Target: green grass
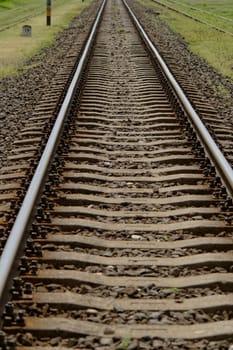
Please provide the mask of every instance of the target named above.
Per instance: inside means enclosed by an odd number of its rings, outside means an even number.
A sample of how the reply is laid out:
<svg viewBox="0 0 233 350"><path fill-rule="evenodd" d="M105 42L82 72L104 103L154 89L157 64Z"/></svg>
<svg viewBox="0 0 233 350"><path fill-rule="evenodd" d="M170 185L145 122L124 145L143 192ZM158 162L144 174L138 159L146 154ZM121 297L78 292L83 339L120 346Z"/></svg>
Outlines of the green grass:
<svg viewBox="0 0 233 350"><path fill-rule="evenodd" d="M119 346L119 348L123 350L127 350L129 345L130 345L131 341L131 338L129 337L124 337L121 342Z"/></svg>
<svg viewBox="0 0 233 350"><path fill-rule="evenodd" d="M17 4L17 1L15 0L0 0L0 7L9 9L13 7L14 7L15 4Z"/></svg>
<svg viewBox="0 0 233 350"><path fill-rule="evenodd" d="M196 0L198 1L192 0L162 0L163 3L168 5L179 10L210 24L221 28L225 30L233 33L233 2L229 0L222 1L218 0L219 1L212 0L202 1Z"/></svg>
<svg viewBox="0 0 233 350"><path fill-rule="evenodd" d="M2 30L22 20L26 17L32 17L40 13L41 13L45 12L46 8L45 1L43 0L34 1L34 0L30 1L24 0L0 0L0 30ZM57 0L55 0L55 4L57 7Z"/></svg>
<svg viewBox="0 0 233 350"><path fill-rule="evenodd" d="M220 32L204 24L195 21L164 7L154 3L150 0L140 0L143 4L154 9L160 13L160 17L167 23L172 30L182 35L188 44L191 51L203 58L213 67L233 81L233 36ZM175 1L161 0L160 1L187 13L194 15L194 12L190 11L190 7L201 9L202 12L198 11L195 12L195 16L209 23L220 27L233 33L233 11L233 4L231 0L207 0L204 2L200 0L179 0L179 4ZM221 16L226 16L227 12L228 20L221 18ZM215 15L210 16L208 12L210 12ZM184 5L189 7L181 6L180 3ZM225 10L229 8L229 12ZM203 10L207 11L208 13L204 12Z"/></svg>
<svg viewBox="0 0 233 350"><path fill-rule="evenodd" d="M56 34L67 26L73 17L78 15L86 6L90 4L92 0L85 0L84 2L81 0L52 0L51 26L46 26L46 0L0 0L0 77L17 74L19 70L25 68L25 59L38 53L40 49L51 44L53 41ZM32 26L32 37L21 37L22 27L25 23Z"/></svg>

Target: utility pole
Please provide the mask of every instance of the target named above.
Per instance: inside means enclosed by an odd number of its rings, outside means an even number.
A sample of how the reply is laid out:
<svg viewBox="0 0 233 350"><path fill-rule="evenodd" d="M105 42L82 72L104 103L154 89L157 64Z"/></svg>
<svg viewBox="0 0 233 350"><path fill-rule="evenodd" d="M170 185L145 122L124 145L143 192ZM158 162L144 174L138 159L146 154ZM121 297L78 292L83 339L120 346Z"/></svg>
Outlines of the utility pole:
<svg viewBox="0 0 233 350"><path fill-rule="evenodd" d="M47 26L50 26L51 24L51 0L47 0Z"/></svg>

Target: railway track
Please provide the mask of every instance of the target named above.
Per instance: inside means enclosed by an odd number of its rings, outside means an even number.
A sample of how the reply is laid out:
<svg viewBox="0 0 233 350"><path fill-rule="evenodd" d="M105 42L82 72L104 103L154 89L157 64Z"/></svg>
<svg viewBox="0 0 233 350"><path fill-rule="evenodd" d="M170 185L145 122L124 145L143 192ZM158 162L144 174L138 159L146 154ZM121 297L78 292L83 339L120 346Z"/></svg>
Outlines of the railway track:
<svg viewBox="0 0 233 350"><path fill-rule="evenodd" d="M194 21L198 22L207 26L219 32L224 33L228 35L233 36L233 33L225 29L218 26L212 24L208 22L203 20L200 18L186 12L182 11L175 7L165 3L155 0L152 1L156 3L158 3L157 4L170 10L188 18ZM226 21L226 19L223 20ZM175 2L174 5L176 4Z"/></svg>
<svg viewBox="0 0 233 350"><path fill-rule="evenodd" d="M196 118L183 96L176 98L171 88L180 89L172 79L168 83L164 77L170 73L162 73L163 63L154 50L151 57L142 40L130 18L130 10L119 0L113 0L102 4L83 55L87 53L88 66L82 55L76 72L77 82L73 79L63 103L59 102L56 136L54 128L46 146L43 136L45 113L48 108L46 103L36 119L37 125L31 120L21 139L16 142L8 166L1 171L1 202L2 258L0 262L2 321L0 340L1 349L105 349L231 349L233 344L232 295L232 194L231 170L221 153ZM38 167L32 181L36 187L36 194L29 188L16 221L15 216L25 192L25 178L28 182L38 161L34 159L39 144L44 157L47 150L54 158L53 163ZM48 105L57 100L55 85ZM34 196L32 214L27 198ZM58 124L64 128L61 140L56 149L60 135ZM49 146L51 137L56 145ZM43 186L49 168L49 175ZM187 120L188 113L192 121Z"/></svg>

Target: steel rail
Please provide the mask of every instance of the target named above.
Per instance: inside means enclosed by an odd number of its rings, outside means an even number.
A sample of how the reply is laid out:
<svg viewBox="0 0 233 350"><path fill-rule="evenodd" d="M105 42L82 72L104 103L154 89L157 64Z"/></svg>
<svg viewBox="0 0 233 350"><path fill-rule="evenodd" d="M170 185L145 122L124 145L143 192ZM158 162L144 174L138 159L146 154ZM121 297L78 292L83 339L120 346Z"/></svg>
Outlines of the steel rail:
<svg viewBox="0 0 233 350"><path fill-rule="evenodd" d="M55 152L61 136L63 129L77 85L79 81L87 60L95 35L107 0L103 0L102 4L99 10L86 44L71 82L64 100L59 112L45 148L24 199L3 251L0 261L0 306L9 282L8 279L12 272L13 267L19 251L22 240L31 223L35 208L40 198L42 190L46 181L49 168L54 157Z"/></svg>
<svg viewBox="0 0 233 350"><path fill-rule="evenodd" d="M142 38L145 42L158 62L166 78L173 89L182 107L186 113L192 124L197 134L199 139L206 151L212 163L215 167L225 186L230 196L233 197L233 172L232 168L218 147L205 126L200 117L194 109L191 104L191 103L174 77L161 56L155 46L150 39L144 30L142 26L125 0L123 1L128 11Z"/></svg>

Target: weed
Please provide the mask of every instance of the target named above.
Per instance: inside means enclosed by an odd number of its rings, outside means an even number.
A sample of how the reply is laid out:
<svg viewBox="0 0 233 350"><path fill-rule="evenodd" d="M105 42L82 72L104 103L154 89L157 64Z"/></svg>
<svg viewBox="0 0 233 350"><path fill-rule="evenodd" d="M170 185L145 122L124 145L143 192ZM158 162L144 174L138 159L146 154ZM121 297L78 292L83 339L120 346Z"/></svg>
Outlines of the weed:
<svg viewBox="0 0 233 350"><path fill-rule="evenodd" d="M221 98L225 98L225 97L229 98L230 96L230 92L221 84L219 85L217 85L213 87L214 91L214 95L217 96Z"/></svg>
<svg viewBox="0 0 233 350"><path fill-rule="evenodd" d="M182 291L182 289L174 287L173 288L169 288L169 291L176 293L178 293Z"/></svg>
<svg viewBox="0 0 233 350"><path fill-rule="evenodd" d="M130 337L124 337L121 342L120 347L119 345L120 349L127 350L129 345L130 345L130 341L131 341Z"/></svg>

